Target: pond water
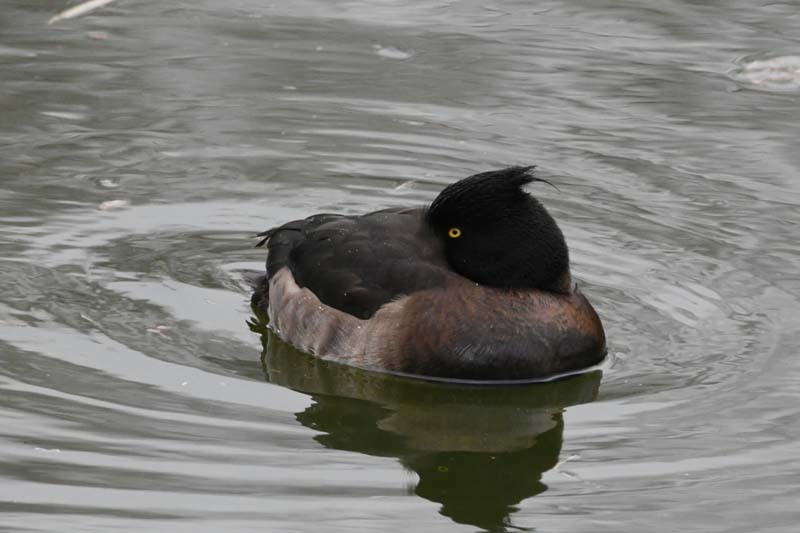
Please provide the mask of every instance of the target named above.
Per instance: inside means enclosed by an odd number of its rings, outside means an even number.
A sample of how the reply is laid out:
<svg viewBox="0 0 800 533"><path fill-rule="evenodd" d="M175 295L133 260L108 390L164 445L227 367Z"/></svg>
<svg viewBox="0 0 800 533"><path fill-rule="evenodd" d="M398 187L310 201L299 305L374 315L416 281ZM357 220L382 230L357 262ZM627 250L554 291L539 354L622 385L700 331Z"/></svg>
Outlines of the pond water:
<svg viewBox="0 0 800 533"><path fill-rule="evenodd" d="M45 24L67 1L4 0L0 17L0 531L593 531L795 531L800 517L800 243L798 11L796 2L424 1L120 1L76 19ZM560 189L532 187L560 223L571 247L573 272L606 324L610 356L598 371L555 383L513 388L468 388L396 378L325 364L290 349L254 322L241 272L262 269L264 257L251 236L277 223L321 211L348 213L429 202L442 186L466 175L512 164L533 164Z"/></svg>

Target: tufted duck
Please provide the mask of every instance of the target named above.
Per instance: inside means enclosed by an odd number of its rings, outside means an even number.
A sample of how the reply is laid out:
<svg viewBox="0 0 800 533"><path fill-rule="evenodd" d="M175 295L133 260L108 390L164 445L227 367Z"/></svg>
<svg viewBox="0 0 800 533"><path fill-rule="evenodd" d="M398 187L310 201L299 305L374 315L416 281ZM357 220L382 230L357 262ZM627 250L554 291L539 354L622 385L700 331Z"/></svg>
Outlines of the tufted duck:
<svg viewBox="0 0 800 533"><path fill-rule="evenodd" d="M571 279L567 245L559 227L540 202L522 189L525 184L542 180L532 176L532 167L514 167L477 174L445 187L428 208L392 208L357 216L320 214L279 226L259 235L267 249L266 274L258 284L251 300L256 309L266 314L273 329L289 344L319 357L366 368L438 378L481 380L526 380L579 370L597 363L605 356L605 334L596 312Z"/></svg>

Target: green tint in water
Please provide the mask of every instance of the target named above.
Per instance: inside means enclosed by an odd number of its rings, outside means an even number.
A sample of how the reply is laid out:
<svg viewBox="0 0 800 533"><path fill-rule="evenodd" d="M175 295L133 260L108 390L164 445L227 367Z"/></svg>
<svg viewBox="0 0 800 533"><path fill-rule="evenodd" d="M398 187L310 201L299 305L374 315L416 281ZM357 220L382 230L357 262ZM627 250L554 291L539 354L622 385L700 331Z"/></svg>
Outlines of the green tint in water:
<svg viewBox="0 0 800 533"><path fill-rule="evenodd" d="M295 350L262 325L254 323L252 327L262 335L264 372L269 381L310 395L315 403L296 415L298 421L309 428L323 433L313 438L326 447L398 459L403 466L418 475L412 492L441 505L440 513L457 522L496 532L511 524L511 515L521 501L547 489L540 476L558 464L563 438L563 408L596 399L602 372L596 371L554 382L508 387L445 385L366 371L322 360Z"/></svg>

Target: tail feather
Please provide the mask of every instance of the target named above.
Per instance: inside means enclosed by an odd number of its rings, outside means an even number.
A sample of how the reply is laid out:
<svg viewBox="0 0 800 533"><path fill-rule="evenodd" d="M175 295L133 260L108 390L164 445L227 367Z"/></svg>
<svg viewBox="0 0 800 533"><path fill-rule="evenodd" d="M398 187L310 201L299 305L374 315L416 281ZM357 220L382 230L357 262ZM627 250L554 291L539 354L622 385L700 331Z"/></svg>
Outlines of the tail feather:
<svg viewBox="0 0 800 533"><path fill-rule="evenodd" d="M263 237L254 247L258 248L264 246L268 242L270 238L280 227L275 227L255 235L255 237Z"/></svg>

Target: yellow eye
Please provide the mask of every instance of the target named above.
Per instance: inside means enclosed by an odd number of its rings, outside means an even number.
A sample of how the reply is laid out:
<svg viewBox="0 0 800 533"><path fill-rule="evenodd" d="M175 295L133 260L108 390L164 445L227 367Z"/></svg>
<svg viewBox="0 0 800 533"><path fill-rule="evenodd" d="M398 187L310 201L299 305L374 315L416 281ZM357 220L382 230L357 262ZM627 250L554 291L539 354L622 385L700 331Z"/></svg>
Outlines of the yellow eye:
<svg viewBox="0 0 800 533"><path fill-rule="evenodd" d="M448 236L455 239L460 237L462 232L459 228L453 227L455 228L450 228L448 232Z"/></svg>

